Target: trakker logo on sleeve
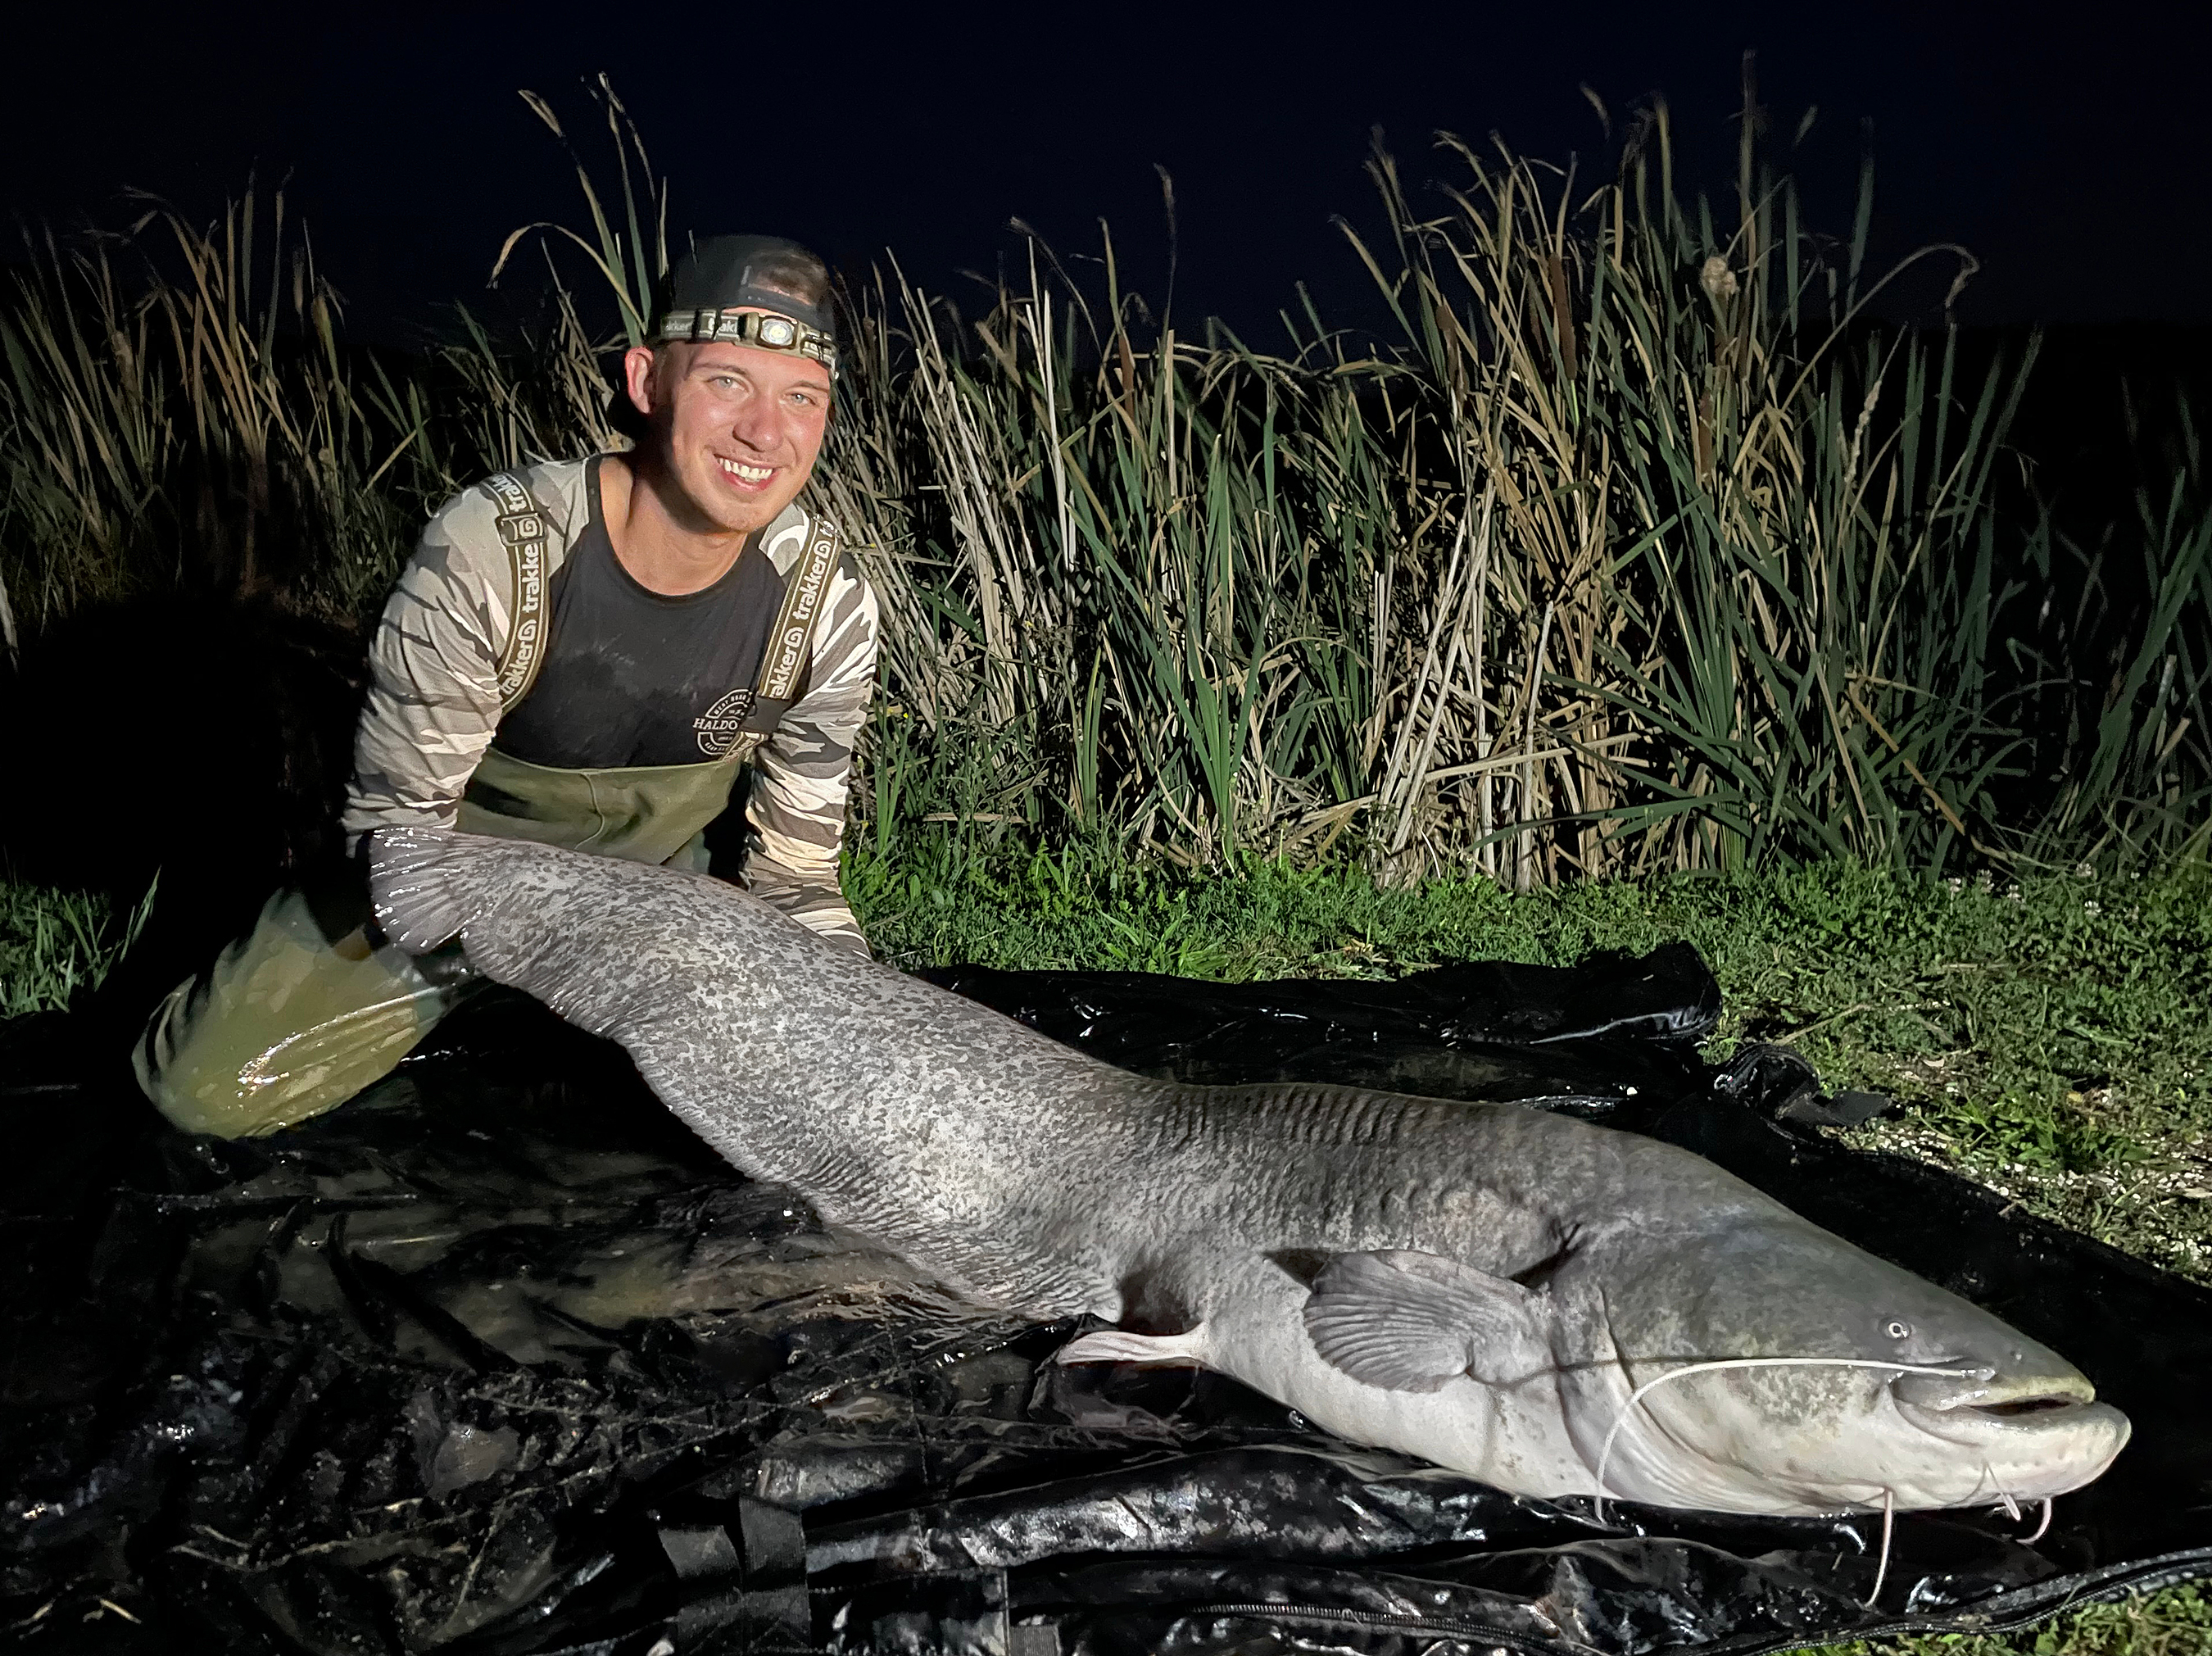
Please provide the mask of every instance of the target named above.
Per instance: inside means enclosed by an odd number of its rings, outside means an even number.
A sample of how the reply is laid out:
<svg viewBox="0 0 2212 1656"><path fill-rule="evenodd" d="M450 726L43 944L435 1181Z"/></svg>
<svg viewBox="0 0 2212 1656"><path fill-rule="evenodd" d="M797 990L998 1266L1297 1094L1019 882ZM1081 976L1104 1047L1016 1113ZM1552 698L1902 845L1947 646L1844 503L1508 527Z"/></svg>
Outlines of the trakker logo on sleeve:
<svg viewBox="0 0 2212 1656"><path fill-rule="evenodd" d="M526 694L536 675L544 643L544 566L547 533L544 516L530 491L515 477L502 473L487 478L482 485L499 508L495 525L510 557L511 632L495 665L495 681L503 709L512 709Z"/></svg>
<svg viewBox="0 0 2212 1656"><path fill-rule="evenodd" d="M788 576L785 599L774 626L758 683L764 698L774 703L789 699L806 654L806 648L837 547L837 532L826 518L814 517L800 558Z"/></svg>

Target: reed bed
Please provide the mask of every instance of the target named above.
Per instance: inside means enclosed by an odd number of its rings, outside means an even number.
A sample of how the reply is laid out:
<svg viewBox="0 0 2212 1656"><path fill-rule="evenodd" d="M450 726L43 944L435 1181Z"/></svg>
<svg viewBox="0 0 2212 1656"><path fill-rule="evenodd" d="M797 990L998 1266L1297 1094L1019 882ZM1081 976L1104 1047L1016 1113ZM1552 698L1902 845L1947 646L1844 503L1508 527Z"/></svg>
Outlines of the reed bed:
<svg viewBox="0 0 2212 1656"><path fill-rule="evenodd" d="M1387 154L1373 158L1389 240L1352 242L1392 310L1399 339L1358 349L1310 315L1290 320L1287 356L1139 326L1106 247L1103 304L1091 303L1038 260L956 340L951 313L893 273L856 297L866 371L842 417L826 494L868 536L895 625L882 752L899 758L889 778L981 818L1110 823L1180 857L1326 848L1346 836L1389 872L1477 870L1514 886L1844 854L1880 865L2175 849L2203 843L2208 521L2197 459L2133 528L2150 600L2138 615L2053 627L2047 601L2063 547L2046 521L1998 498L2021 461L2005 440L2031 362L1965 370L1956 330L1878 327L1869 310L1899 273L1932 261L1957 283L1972 270L1961 249L1930 248L1891 271L1866 268L1871 177L1848 240L1809 234L1794 183L1762 165L1749 109L1731 213L1678 191L1664 107L1646 113L1605 180L1446 140L1458 176L1419 202ZM2088 683L2067 655L2092 636L2106 644L2110 678ZM896 820L903 802L879 788L878 820Z"/></svg>
<svg viewBox="0 0 2212 1656"><path fill-rule="evenodd" d="M1448 139L1437 185L1416 191L1378 149L1379 234L1346 234L1393 323L1384 337L1350 336L1304 308L1267 352L1211 324L1186 334L1121 288L1110 240L1094 277L1075 280L1032 238L1024 270L968 314L886 263L847 292L847 369L815 495L847 525L884 604L884 675L856 813L879 849L932 820L1112 840L1197 868L1258 855L1359 856L1390 878L1475 872L1512 887L1847 855L1874 865L2129 859L2202 853L2212 786L2205 713L2212 655L2212 515L2195 434L2172 484L2094 547L2078 546L2033 508L2033 468L2007 441L2033 353L1970 370L1948 319L1907 331L1871 320L1899 273L1969 276L1960 249L1929 248L1893 271L1868 266L1871 178L1848 236L1816 235L1747 118L1734 191L1717 204L1679 185L1668 111L1656 105L1626 127L1601 177ZM89 600L193 584L365 617L434 502L494 467L609 446L607 374L667 256L666 198L618 101L600 88L618 185L602 196L580 163L589 228L546 233L535 319L526 328L460 312L447 345L410 356L348 348L333 295L276 211L243 204L206 229L155 211L114 240L37 241L0 320L0 618L9 641ZM501 261L533 271L538 248L519 232Z"/></svg>

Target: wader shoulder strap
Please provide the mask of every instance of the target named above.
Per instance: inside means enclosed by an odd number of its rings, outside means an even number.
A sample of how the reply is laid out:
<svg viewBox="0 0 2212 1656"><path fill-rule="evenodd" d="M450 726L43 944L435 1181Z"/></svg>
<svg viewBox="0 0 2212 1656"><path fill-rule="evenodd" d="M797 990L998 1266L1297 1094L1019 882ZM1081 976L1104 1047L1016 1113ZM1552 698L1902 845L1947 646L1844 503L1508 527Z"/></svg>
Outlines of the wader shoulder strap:
<svg viewBox="0 0 2212 1656"><path fill-rule="evenodd" d="M511 629L497 661L495 679L503 713L510 711L528 694L542 661L546 634L546 527L544 514L528 488L513 473L498 473L486 478L482 486L498 507L497 528L509 557Z"/></svg>
<svg viewBox="0 0 2212 1656"><path fill-rule="evenodd" d="M753 699L741 728L763 735L773 731L793 700L811 654L811 641L822 609L830 575L839 556L839 535L835 525L823 514L812 516L805 542L787 579L782 600L770 631L754 687Z"/></svg>

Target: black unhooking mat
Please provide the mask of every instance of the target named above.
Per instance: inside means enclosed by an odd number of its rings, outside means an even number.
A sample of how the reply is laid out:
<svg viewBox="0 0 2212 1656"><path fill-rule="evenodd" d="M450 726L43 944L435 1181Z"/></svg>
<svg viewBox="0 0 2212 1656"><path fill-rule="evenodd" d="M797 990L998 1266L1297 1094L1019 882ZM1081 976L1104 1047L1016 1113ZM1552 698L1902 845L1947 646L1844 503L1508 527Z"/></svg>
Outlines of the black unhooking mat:
<svg viewBox="0 0 2212 1656"><path fill-rule="evenodd" d="M232 1144L173 1133L106 1068L86 1070L81 1027L60 1020L0 1030L6 1269L0 1626L28 1649L684 1656L714 1651L1200 1653L1763 1652L1874 1631L2008 1627L2095 1595L2212 1572L2212 1297L1914 1163L1844 1150L1802 1123L1829 1106L1802 1062L1765 1048L1715 1071L1695 1056L1718 995L1693 953L1680 947L1566 970L1452 966L1389 984L1292 983L1225 987L1148 977L943 971L938 980L1117 1063L1207 1081L1322 1078L1463 1099L1517 1099L1656 1135L1711 1156L1828 1227L1990 1306L2073 1357L2136 1423L2135 1442L2099 1484L2062 1500L2039 1538L2035 1512L1901 1515L1878 1604L1879 1519L1754 1521L1517 1498L1399 1456L1349 1447L1218 1375L1046 1362L1073 1329L978 1318L860 1239L828 1232L790 1195L737 1177L653 1100L623 1057L517 998L486 997L390 1080L331 1116L271 1140ZM1102 1202L1132 1169L1099 1169Z"/></svg>

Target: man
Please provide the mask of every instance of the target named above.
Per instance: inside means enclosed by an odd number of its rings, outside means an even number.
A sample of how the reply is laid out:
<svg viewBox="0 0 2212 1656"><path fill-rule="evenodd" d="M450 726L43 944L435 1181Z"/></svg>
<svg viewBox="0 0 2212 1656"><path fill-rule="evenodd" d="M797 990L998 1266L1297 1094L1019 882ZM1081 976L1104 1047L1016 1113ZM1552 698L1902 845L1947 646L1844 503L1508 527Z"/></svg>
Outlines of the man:
<svg viewBox="0 0 2212 1656"><path fill-rule="evenodd" d="M651 345L631 349L623 365L635 448L502 474L449 502L430 522L380 623L343 825L351 843L384 825L433 824L704 871L704 829L726 807L741 767L750 760L749 884L757 894L839 946L867 952L836 881L852 752L872 689L878 615L872 594L839 549L835 527L796 504L823 440L836 362L826 269L802 247L770 238L727 235L703 243L678 265ZM228 1135L272 1131L331 1107L390 1069L449 1008L469 977L457 959L413 961L374 933L356 874L338 897L281 892L208 975L178 987L157 1010L133 1056L142 1087L178 1125Z"/></svg>

